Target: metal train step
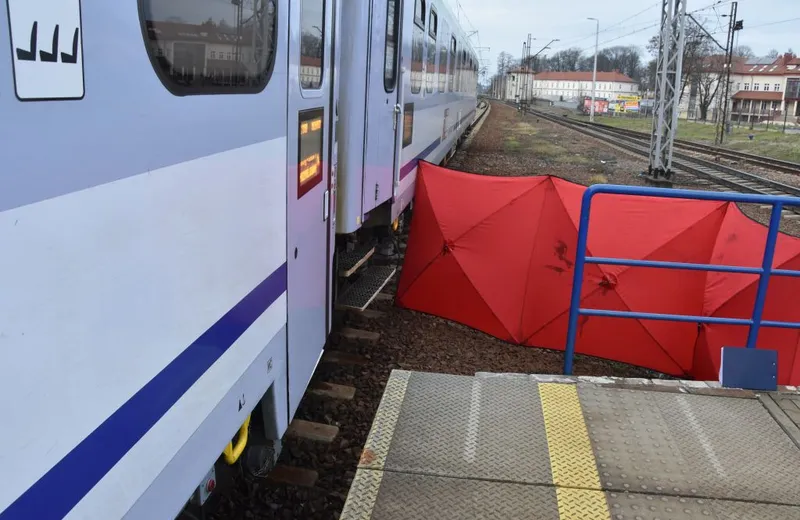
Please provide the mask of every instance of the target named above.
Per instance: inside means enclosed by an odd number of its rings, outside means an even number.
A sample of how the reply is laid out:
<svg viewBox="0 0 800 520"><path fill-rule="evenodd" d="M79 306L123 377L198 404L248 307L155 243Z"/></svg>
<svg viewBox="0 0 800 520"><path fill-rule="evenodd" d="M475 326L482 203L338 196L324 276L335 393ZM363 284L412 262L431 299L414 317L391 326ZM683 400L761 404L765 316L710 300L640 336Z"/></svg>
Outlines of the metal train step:
<svg viewBox="0 0 800 520"><path fill-rule="evenodd" d="M374 265L365 269L359 277L353 284L343 291L337 301L336 306L339 309L349 309L364 310L375 298L394 275L396 271L396 267L392 266L384 266Z"/></svg>
<svg viewBox="0 0 800 520"><path fill-rule="evenodd" d="M375 252L375 247L369 244L363 244L356 247L351 251L347 251L339 253L338 264L339 262L339 275L346 278L352 276Z"/></svg>

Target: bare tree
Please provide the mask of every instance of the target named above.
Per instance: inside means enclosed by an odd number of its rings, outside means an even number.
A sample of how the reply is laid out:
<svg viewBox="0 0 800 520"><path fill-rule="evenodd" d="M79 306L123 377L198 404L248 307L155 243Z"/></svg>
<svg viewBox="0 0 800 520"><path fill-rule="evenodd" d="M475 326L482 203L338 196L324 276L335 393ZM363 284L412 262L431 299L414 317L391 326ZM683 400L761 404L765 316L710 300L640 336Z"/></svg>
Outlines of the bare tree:
<svg viewBox="0 0 800 520"><path fill-rule="evenodd" d="M779 53L777 49L771 49L767 55L766 57L776 59L779 55Z"/></svg>
<svg viewBox="0 0 800 520"><path fill-rule="evenodd" d="M580 48L572 48L556 52L549 60L551 70L563 71L566 72L579 70L579 64L581 60L582 52Z"/></svg>
<svg viewBox="0 0 800 520"><path fill-rule="evenodd" d="M746 58L754 58L755 54L750 46L744 45L740 45L734 48L733 55L736 56Z"/></svg>
<svg viewBox="0 0 800 520"><path fill-rule="evenodd" d="M603 49L599 54L598 59L598 70L607 71L619 71L636 80L640 79L642 74L641 57L638 48L634 46L616 46Z"/></svg>
<svg viewBox="0 0 800 520"><path fill-rule="evenodd" d="M696 81L696 77L704 71L704 63L706 59L713 55L716 46L696 23L687 23L685 30L685 39L682 68L681 89L679 101L683 99L684 94L688 85ZM650 39L647 48L656 59L658 57L659 43L659 36L657 35Z"/></svg>
<svg viewBox="0 0 800 520"><path fill-rule="evenodd" d="M510 53L504 52L500 52L497 59L497 73L502 75L506 73L513 68L514 62L514 57Z"/></svg>
<svg viewBox="0 0 800 520"><path fill-rule="evenodd" d="M703 66L703 70L698 72L691 78L697 90L697 100L700 113L700 119L706 122L708 115L708 111L717 94L721 82L720 78L722 77L721 70L725 60L724 56L714 56L707 59Z"/></svg>

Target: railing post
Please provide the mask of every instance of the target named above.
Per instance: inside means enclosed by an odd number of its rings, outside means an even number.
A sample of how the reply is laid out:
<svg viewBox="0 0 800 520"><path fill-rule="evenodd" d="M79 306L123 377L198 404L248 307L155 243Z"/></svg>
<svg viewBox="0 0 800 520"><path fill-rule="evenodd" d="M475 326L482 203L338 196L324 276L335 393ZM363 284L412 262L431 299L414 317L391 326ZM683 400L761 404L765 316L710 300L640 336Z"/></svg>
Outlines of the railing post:
<svg viewBox="0 0 800 520"><path fill-rule="evenodd" d="M752 322L749 329L746 348L755 348L759 331L761 324L763 311L774 258L774 253L777 241L783 206L782 202L777 202L773 205L762 263L762 267L763 271L759 278L756 299L752 316Z"/></svg>
<svg viewBox="0 0 800 520"><path fill-rule="evenodd" d="M588 187L583 194L580 215L573 279L568 325L567 340L564 357L564 375L572 375L575 343L576 339L583 277L584 270L591 203L592 196L599 190L599 185Z"/></svg>

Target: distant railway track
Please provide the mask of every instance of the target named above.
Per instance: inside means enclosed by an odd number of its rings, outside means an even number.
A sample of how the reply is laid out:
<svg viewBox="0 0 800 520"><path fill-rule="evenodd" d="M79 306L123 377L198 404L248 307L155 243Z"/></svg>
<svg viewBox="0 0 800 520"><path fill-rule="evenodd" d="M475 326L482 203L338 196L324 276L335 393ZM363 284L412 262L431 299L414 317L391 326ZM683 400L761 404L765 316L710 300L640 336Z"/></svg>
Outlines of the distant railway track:
<svg viewBox="0 0 800 520"><path fill-rule="evenodd" d="M705 144L684 140L676 140L675 144L678 148L716 156L748 164L782 172L800 175L800 163L796 163L759 155L727 149ZM601 123L596 123L576 122L576 123L603 128L621 135L627 135L633 137L645 139L649 139L649 134L642 132L614 127Z"/></svg>
<svg viewBox="0 0 800 520"><path fill-rule="evenodd" d="M769 195L800 196L800 188L795 187L709 160L703 159L682 151L675 151L673 157L673 165L677 173L687 174L702 180L707 187L721 191L731 191ZM539 110L528 108L527 113L563 126L642 156L649 156L649 136L638 132L619 132L617 128L574 120ZM785 216L791 215L794 219L800 216L800 209L787 208L782 211ZM794 172L800 174L800 170Z"/></svg>

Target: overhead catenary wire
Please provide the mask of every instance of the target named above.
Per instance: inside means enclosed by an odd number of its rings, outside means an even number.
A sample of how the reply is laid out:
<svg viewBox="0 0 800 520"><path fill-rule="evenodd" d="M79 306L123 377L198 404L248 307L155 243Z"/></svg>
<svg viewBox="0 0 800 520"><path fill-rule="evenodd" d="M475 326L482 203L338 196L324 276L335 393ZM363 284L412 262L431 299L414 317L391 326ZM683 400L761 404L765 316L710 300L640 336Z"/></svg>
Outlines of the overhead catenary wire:
<svg viewBox="0 0 800 520"><path fill-rule="evenodd" d="M795 17L797 18L793 18L775 21L758 24L754 25L746 26L745 29L752 29L770 26L786 23L797 21L800 21L800 17ZM716 31L709 33L713 35L721 34L726 31Z"/></svg>
<svg viewBox="0 0 800 520"><path fill-rule="evenodd" d="M635 28L634 30L602 41L598 44L601 46L623 39L660 26L661 24L660 18L656 20L642 21L627 26L621 25L626 22L635 18L647 12L661 4L660 1L634 14L627 17L599 31L599 35L610 32L617 32ZM597 33L595 30L585 36L564 41L558 46L550 49L551 55L569 49L575 48L574 44L595 37ZM687 15L699 13L709 10L715 10L720 7L731 4L734 0L718 0L708 5L687 12ZM590 45L579 49L580 53L582 54L593 49L595 45ZM793 19L772 23L783 23L800 19L799 17ZM460 6L457 0L448 0L456 3ZM716 31L709 34L718 34ZM648 25L640 27L643 23ZM643 45L635 45L641 48ZM739 0L740 3L745 0Z"/></svg>
<svg viewBox="0 0 800 520"><path fill-rule="evenodd" d="M644 23L649 24L646 26L616 37L599 42L602 45L628 37L661 25L660 17L658 20L652 20L634 24L634 26ZM594 30L592 33L580 38L566 41L552 51L555 53L572 48L575 43L591 38L595 36ZM716 2L686 13L687 15L699 13L711 9L730 4L735 0L717 0ZM625 22L653 8L649 7L636 14L620 21L600 31L601 34ZM581 53L594 48L594 44L581 49ZM631 28L631 26L612 30L614 32ZM662 4L659 1L657 5Z"/></svg>
<svg viewBox="0 0 800 520"><path fill-rule="evenodd" d="M610 31L628 21L656 7L662 3L659 1L650 6L618 22L600 30L598 34L603 34ZM569 40L562 43L562 46L566 46L595 37L598 33L592 32L593 33L587 36ZM643 22L647 24L651 22ZM622 28L623 31L626 28Z"/></svg>

